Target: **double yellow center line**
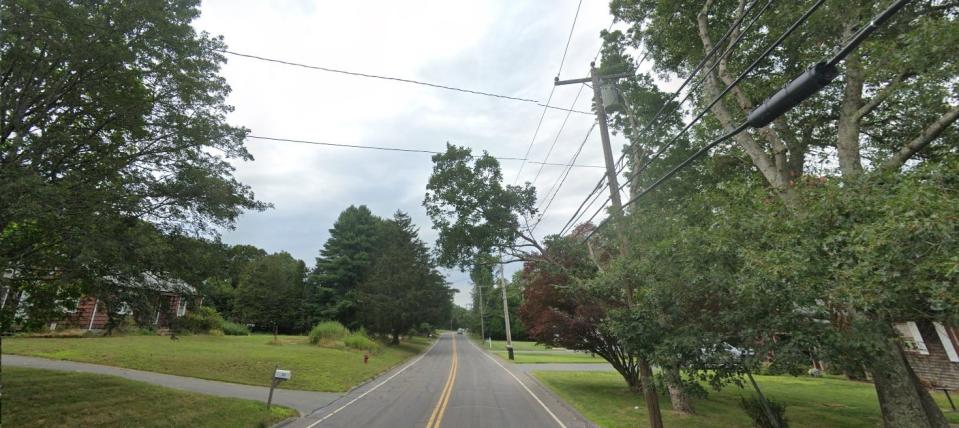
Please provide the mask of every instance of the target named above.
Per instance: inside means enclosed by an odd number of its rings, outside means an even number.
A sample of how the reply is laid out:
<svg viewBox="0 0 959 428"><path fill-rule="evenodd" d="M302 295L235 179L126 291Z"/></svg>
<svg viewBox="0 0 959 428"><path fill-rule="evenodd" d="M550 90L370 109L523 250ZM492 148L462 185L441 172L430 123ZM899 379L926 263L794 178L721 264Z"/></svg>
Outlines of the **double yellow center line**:
<svg viewBox="0 0 959 428"><path fill-rule="evenodd" d="M440 428L442 419L449 401L455 381L458 362L457 362L456 339L456 335L451 335L452 347L452 359L449 377L437 403L425 428Z"/></svg>

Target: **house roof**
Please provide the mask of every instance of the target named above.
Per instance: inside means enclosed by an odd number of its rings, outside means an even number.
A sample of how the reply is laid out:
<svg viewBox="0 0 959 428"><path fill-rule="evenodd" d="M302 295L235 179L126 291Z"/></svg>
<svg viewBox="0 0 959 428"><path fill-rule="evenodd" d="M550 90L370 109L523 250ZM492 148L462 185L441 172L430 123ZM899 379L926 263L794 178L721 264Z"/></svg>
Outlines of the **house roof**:
<svg viewBox="0 0 959 428"><path fill-rule="evenodd" d="M195 288L183 281L175 278L165 278L151 272L143 272L139 279L124 280L120 280L113 277L104 278L119 285L127 287L159 291L193 295L197 294Z"/></svg>

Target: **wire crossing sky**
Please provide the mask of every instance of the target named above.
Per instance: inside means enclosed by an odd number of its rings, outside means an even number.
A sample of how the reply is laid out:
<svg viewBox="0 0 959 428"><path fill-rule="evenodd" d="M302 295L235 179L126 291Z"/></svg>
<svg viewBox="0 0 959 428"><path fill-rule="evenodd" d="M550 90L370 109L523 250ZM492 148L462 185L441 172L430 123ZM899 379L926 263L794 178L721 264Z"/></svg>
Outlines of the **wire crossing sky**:
<svg viewBox="0 0 959 428"><path fill-rule="evenodd" d="M508 1L457 3L439 1L366 3L234 0L204 0L195 28L223 38L229 52L220 74L233 90L227 102L235 107L228 120L249 129L252 136L245 145L256 161L233 163L238 180L250 186L258 198L276 207L263 213L245 213L239 218L236 229L223 232L225 243L249 243L273 252L286 251L312 265L339 213L350 205L366 205L379 216L390 216L398 209L409 213L427 244L436 238L422 203L432 166L431 151L441 151L447 142L500 157L506 183L512 181L527 158L521 181L532 180L542 161L547 163L538 177L540 203L550 206L537 231L558 231L580 200L602 175L602 153L594 138L584 144L564 182L567 169L595 118L586 95L573 104L576 90L559 89L548 99L560 62L564 73L583 73L601 45L599 34L612 23L607 1L594 0L520 3ZM460 291L455 300L463 306L469 302L469 275L446 271L447 279ZM531 135L542 118L541 130L530 148ZM568 110L576 110L556 138ZM617 152L624 141L619 136L613 142ZM554 140L556 144L547 160L546 154ZM509 265L506 275L519 266Z"/></svg>

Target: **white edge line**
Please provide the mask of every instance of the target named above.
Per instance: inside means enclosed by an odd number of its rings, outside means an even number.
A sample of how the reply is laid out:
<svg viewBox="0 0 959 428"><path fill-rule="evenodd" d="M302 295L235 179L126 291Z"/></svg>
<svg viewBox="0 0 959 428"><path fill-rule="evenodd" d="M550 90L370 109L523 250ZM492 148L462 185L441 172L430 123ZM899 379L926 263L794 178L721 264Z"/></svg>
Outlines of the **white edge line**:
<svg viewBox="0 0 959 428"><path fill-rule="evenodd" d="M344 409L391 380L419 361L429 353L439 342L439 337L435 343L421 355L413 361L389 377L350 401L326 415L322 418L309 425L307 428L312 428Z"/></svg>
<svg viewBox="0 0 959 428"><path fill-rule="evenodd" d="M473 346L505 371L521 385L543 408L554 420L561 428L567 428L563 422L549 409L541 399L537 396L516 376L508 369L500 363L492 356L478 347L477 345L470 340L468 340Z"/></svg>

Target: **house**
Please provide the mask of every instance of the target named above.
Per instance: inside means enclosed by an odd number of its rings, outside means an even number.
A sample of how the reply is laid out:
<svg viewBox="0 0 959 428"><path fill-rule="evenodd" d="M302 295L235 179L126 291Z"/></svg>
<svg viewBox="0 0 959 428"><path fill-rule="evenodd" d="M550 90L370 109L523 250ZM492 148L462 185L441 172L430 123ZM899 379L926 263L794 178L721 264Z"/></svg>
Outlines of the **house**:
<svg viewBox="0 0 959 428"><path fill-rule="evenodd" d="M953 390L959 390L959 331L954 327L937 322L925 321L910 321L894 324L906 345L906 357L918 377L929 386L936 388L945 388Z"/></svg>
<svg viewBox="0 0 959 428"><path fill-rule="evenodd" d="M138 299L149 304L135 306L124 302L114 309L115 315L127 315L138 321L140 325L148 324L158 328L168 328L172 317L181 317L187 314L190 308L196 303L197 293L193 287L180 280L163 278L151 273L144 273L137 280L123 281L110 277L104 279L127 292L134 291ZM61 318L50 321L49 326L51 330L58 328L75 328L87 330L101 330L106 328L109 318L107 305L97 296L83 296L71 302L67 301L61 302L63 310ZM19 291L4 287L0 292L2 299L1 309L12 311L15 319L22 321L30 316L28 291ZM4 309L8 304L13 307Z"/></svg>

